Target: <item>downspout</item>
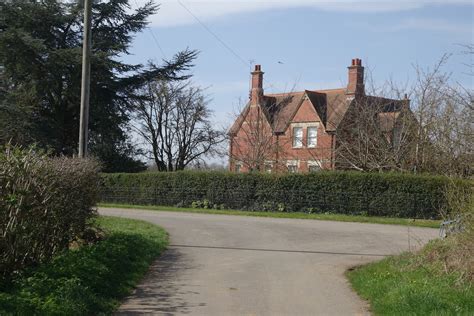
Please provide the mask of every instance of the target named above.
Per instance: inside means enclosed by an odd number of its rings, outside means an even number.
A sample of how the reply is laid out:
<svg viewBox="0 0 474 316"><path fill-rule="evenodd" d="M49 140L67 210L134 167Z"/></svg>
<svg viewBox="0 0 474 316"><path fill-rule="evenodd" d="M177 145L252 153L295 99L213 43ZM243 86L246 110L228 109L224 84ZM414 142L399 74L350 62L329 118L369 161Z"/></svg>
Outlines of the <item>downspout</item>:
<svg viewBox="0 0 474 316"><path fill-rule="evenodd" d="M233 149L233 145L234 137L232 136L230 136L229 154L229 171L231 171L235 168L233 168L233 162L232 164L233 159L232 157Z"/></svg>
<svg viewBox="0 0 474 316"><path fill-rule="evenodd" d="M275 166L278 172L279 166L279 136L280 135L276 134L276 145L275 162Z"/></svg>
<svg viewBox="0 0 474 316"><path fill-rule="evenodd" d="M335 136L333 131L331 134L331 169L334 170L335 170Z"/></svg>

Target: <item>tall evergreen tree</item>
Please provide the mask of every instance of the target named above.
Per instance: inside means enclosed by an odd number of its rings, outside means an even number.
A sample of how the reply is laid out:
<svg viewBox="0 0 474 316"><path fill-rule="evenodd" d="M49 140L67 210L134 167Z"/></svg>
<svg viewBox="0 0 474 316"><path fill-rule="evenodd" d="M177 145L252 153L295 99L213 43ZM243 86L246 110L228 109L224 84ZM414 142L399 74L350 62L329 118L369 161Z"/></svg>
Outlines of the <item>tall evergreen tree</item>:
<svg viewBox="0 0 474 316"><path fill-rule="evenodd" d="M10 141L21 144L36 143L51 150L57 154L71 155L77 151L79 124L83 15L80 1L40 0L19 0L0 3L0 143ZM172 60L165 62L161 67L151 64L146 66L127 64L120 60L122 56L129 53L129 48L134 35L146 27L148 17L159 9L152 1L132 11L128 0L109 0L93 2L90 113L90 151L102 160L105 171L135 170L141 166L134 159L134 149L129 142L126 126L129 120L132 101L136 98L133 91L151 79L177 80L189 78L183 72L190 68L196 55L195 51L187 50L177 53Z"/></svg>

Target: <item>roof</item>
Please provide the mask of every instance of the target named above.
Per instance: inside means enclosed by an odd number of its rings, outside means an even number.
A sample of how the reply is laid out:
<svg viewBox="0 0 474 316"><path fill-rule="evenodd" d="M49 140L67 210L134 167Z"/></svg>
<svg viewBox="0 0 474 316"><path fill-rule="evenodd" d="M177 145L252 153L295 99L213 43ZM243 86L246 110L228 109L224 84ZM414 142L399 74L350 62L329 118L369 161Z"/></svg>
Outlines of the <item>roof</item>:
<svg viewBox="0 0 474 316"><path fill-rule="evenodd" d="M269 121L275 133L283 133L286 129L302 103L304 99L305 91L301 92L297 92L284 94L273 94L265 96L267 100L264 104L264 109L270 115Z"/></svg>
<svg viewBox="0 0 474 316"><path fill-rule="evenodd" d="M277 134L285 132L302 103L306 98L310 101L321 120L321 122L328 133L336 130L346 114L348 109L355 100L354 95L350 95L346 94L346 88L338 88L340 89L316 90L307 90L296 92L287 93L269 94L264 95L264 102L260 105L268 121L273 128L273 132ZM401 100L396 100L372 96L359 96L357 100L362 101L368 106L377 106L379 110L378 116L382 129L388 131L392 129L405 101ZM237 133L250 108L249 102L229 130L230 135Z"/></svg>
<svg viewBox="0 0 474 316"><path fill-rule="evenodd" d="M392 131L398 118L400 114L400 112L381 112L383 113L378 113L378 121L380 128L383 132L387 132Z"/></svg>

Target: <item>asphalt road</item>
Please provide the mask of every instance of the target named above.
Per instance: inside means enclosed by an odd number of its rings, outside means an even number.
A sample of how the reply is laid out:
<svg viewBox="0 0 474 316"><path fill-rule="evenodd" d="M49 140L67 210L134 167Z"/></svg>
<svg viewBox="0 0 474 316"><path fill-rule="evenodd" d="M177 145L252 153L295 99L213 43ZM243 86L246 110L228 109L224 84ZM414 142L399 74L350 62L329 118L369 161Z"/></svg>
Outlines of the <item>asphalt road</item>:
<svg viewBox="0 0 474 316"><path fill-rule="evenodd" d="M100 208L100 214L126 217L145 220L163 227L170 233L170 247L152 267L147 276L130 297L125 300L118 313L126 315L143 314L177 315L181 314L202 315L364 315L369 313L367 304L354 293L344 275L345 270L357 265L380 259L389 254L395 254L418 247L437 236L437 230L402 226L307 220L217 215Z"/></svg>

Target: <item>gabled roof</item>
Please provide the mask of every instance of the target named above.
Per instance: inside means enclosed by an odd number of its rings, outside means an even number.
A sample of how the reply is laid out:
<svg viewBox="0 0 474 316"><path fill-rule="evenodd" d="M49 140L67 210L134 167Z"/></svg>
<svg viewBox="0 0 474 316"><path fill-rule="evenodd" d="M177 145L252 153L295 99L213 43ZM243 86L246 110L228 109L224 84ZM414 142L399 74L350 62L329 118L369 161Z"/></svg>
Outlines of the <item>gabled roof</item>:
<svg viewBox="0 0 474 316"><path fill-rule="evenodd" d="M270 116L269 121L275 133L284 133L303 101L304 100L305 92L298 92L278 94L271 94L264 97L270 101L265 103L264 107L266 111Z"/></svg>
<svg viewBox="0 0 474 316"><path fill-rule="evenodd" d="M307 90L296 92L264 95L264 102L260 105L267 120L272 127L275 134L284 133L290 124L299 108L306 98L310 101L321 120L326 131L330 132L336 130L346 114L348 109L355 100L353 95L347 95L345 87L340 89L320 90ZM384 130L389 130L393 128L395 120L399 116L393 114L400 112L403 106L403 100L395 100L372 96L361 96L357 99L363 102L368 106L373 106L377 105L380 109L378 114L381 125ZM251 107L248 103L229 131L230 135L236 134ZM385 114L390 112L392 115Z"/></svg>
<svg viewBox="0 0 474 316"><path fill-rule="evenodd" d="M274 110L272 113L271 123L274 128L275 133L284 133L306 96L308 98L321 120L321 122L327 131L334 131L340 123L346 112L352 99L348 99L345 88L341 89L321 90L307 90L300 92L296 92L280 94L269 94L268 97L273 98L274 102L272 106Z"/></svg>
<svg viewBox="0 0 474 316"><path fill-rule="evenodd" d="M325 94L326 101L324 105L326 112L326 120L324 124L326 131L335 131L345 115L353 98L346 95L346 91L345 87L340 89L322 90L317 90L316 92Z"/></svg>

